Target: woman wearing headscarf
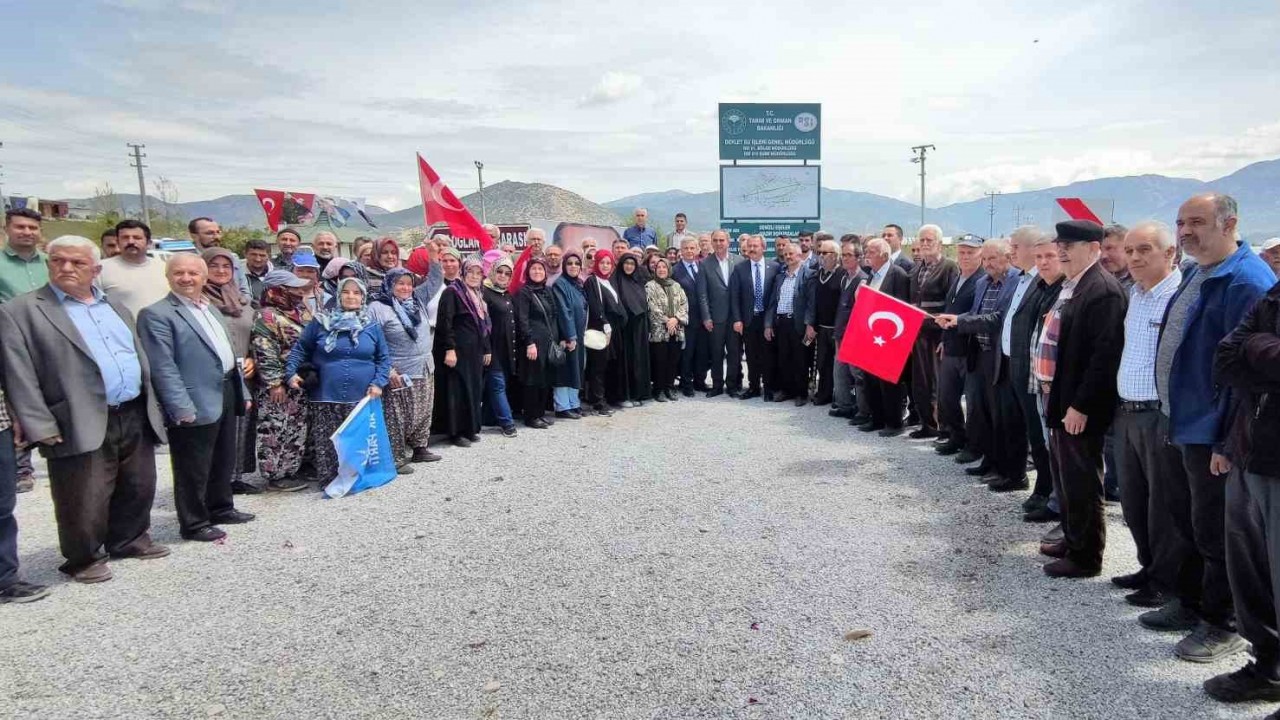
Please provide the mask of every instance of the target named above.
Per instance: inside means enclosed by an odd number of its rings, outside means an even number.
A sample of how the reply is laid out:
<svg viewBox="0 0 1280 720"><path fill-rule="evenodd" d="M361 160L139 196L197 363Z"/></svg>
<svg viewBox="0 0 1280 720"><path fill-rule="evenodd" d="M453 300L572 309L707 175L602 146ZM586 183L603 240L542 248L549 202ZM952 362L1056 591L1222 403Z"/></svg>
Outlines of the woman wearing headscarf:
<svg viewBox="0 0 1280 720"><path fill-rule="evenodd" d="M550 401L555 378L555 369L548 360L551 344L561 342L560 310L553 291L546 284L548 272L545 261L540 257L531 257L526 264L524 282L515 297L516 329L520 359L519 373L524 390L523 399L524 423L531 428L544 429L550 425L544 416Z"/></svg>
<svg viewBox="0 0 1280 720"><path fill-rule="evenodd" d="M441 252L439 263L442 271L441 284L426 300L425 304L428 315L429 324L434 328L437 322L438 307L444 291L454 282L461 278L461 270L462 258L461 253L454 248L450 247Z"/></svg>
<svg viewBox="0 0 1280 720"><path fill-rule="evenodd" d="M310 284L286 270L271 270L263 278L265 288L250 336L257 380L255 390L257 467L269 489L286 492L301 490L307 485L298 475L305 454L309 427L309 409L305 391L287 387L286 363L294 346L313 316L304 303Z"/></svg>
<svg viewBox="0 0 1280 720"><path fill-rule="evenodd" d="M385 274L390 270L401 266L401 258L400 249L397 239L388 236L379 239L373 244L372 267L367 269L368 282L375 287L380 287Z"/></svg>
<svg viewBox="0 0 1280 720"><path fill-rule="evenodd" d="M614 336L611 342L618 345L615 360L614 382L618 384L617 389L619 401L626 407L638 407L650 396L649 329L649 312L645 288L646 279L639 267L639 260L636 253L627 252L620 258L618 271L613 274L611 281L618 294L625 316L621 326L614 325Z"/></svg>
<svg viewBox="0 0 1280 720"><path fill-rule="evenodd" d="M625 320L616 290L608 280L614 269L614 260L611 250L595 250L595 261L593 271L584 284L584 293L587 303L587 329L603 332L609 341L604 349L586 349L585 392L585 402L599 415L608 417L612 414L606 401L606 378L610 360L616 352L612 336L613 327L620 326Z"/></svg>
<svg viewBox="0 0 1280 720"><path fill-rule="evenodd" d="M254 365L250 352L250 337L255 321L255 313L248 297L242 295L235 280L236 256L226 249L216 247L205 250L201 255L208 268L208 279L203 291L204 298L223 317L234 356L245 359L244 376L248 382L252 382ZM232 490L243 493L261 492L258 488L242 482L242 473L252 474L256 468L254 439L256 404L250 411L237 419L237 462L233 471Z"/></svg>
<svg viewBox="0 0 1280 720"><path fill-rule="evenodd" d="M388 382L391 365L387 342L380 325L372 321L365 306L367 293L364 285L352 277L338 281L338 310L317 315L306 327L290 353L285 368L290 389L301 390L305 380L297 373L305 362L317 369L318 381L310 389L308 399L312 425L313 456L318 480L323 487L337 476L338 458L330 438L364 396L379 398ZM401 474L412 473L406 464L397 468Z"/></svg>
<svg viewBox="0 0 1280 720"><path fill-rule="evenodd" d="M492 360L484 369L484 398L482 410L483 424L500 426L505 436L512 437L516 435L511 399L519 397L520 385L514 374L518 364L515 317L512 297L507 291L512 278L513 261L506 256L492 263L484 284L483 295L490 318L492 329L490 337Z"/></svg>
<svg viewBox="0 0 1280 720"><path fill-rule="evenodd" d="M483 275L481 263L473 259L463 263L462 277L454 280L445 288L439 301L435 341L437 377L436 417L433 426L436 432L447 434L455 446L468 447L479 440L484 367L491 363L490 346L491 325L486 304L481 294Z"/></svg>
<svg viewBox="0 0 1280 720"><path fill-rule="evenodd" d="M340 280L349 277L353 277L367 285L367 270L363 265L356 261L341 257L335 257L326 265L321 274L323 288L329 299L326 305L327 311L336 308L337 285Z"/></svg>
<svg viewBox="0 0 1280 720"><path fill-rule="evenodd" d="M579 391L582 386L585 358L585 348L581 343L587 326L588 308L583 288L584 278L582 266L582 254L577 250L570 250L563 254L561 275L555 282L553 289L557 302L561 309L561 335L566 338L566 361L555 369L555 382L553 393L555 417L563 419L582 419Z"/></svg>
<svg viewBox="0 0 1280 720"><path fill-rule="evenodd" d="M654 276L646 285L646 297L649 309L649 345L652 375L652 397L659 402L678 400L673 384L678 374L681 349L688 320L688 299L683 289L671 276L670 264L665 257L659 256L654 265Z"/></svg>
<svg viewBox="0 0 1280 720"><path fill-rule="evenodd" d="M427 323L425 310L414 293L414 274L403 268L395 268L387 272L381 287L368 307L369 318L381 326L391 355L391 367L384 406L386 423L396 465L438 461L440 456L430 452L428 446L433 407L434 389L431 329Z"/></svg>

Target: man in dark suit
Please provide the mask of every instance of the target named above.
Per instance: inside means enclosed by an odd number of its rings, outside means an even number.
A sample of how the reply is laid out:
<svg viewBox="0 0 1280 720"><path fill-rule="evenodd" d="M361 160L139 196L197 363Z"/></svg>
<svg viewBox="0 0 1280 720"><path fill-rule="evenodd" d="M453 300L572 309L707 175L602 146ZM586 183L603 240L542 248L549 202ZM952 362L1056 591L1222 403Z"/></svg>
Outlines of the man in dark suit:
<svg viewBox="0 0 1280 720"><path fill-rule="evenodd" d="M231 484L237 458L236 441L237 416L243 416L248 407L248 395L221 314L213 311L203 296L208 270L199 256L175 255L166 264L166 275L171 292L165 298L141 310L137 321L141 340L151 363L153 383L168 421L175 500L181 535L186 539L206 542L224 538L226 533L213 525L245 523L254 519L254 515L235 510Z"/></svg>
<svg viewBox="0 0 1280 720"><path fill-rule="evenodd" d="M947 296L961 273L956 262L943 256L942 231L939 226L930 224L920 227L913 249L917 250L920 260L909 273L911 278L911 303L932 316L945 310ZM920 419L921 427L909 434L912 439L932 438L938 436L938 423L935 405L937 393L938 350L941 340L942 331L932 319L926 318L913 348L912 361L911 393L916 413Z"/></svg>
<svg viewBox="0 0 1280 720"><path fill-rule="evenodd" d="M904 232L901 226L894 224L888 224L883 228L881 236L888 244L891 250L890 262L900 267L910 275L915 265L907 252L903 251Z"/></svg>
<svg viewBox="0 0 1280 720"><path fill-rule="evenodd" d="M765 339L774 343L776 364L775 371L778 395L774 399L779 402L794 398L796 407L803 406L808 400L808 376L805 363L805 347L813 340L806 336L806 318L811 318L807 304L807 284L812 278L798 247L790 246L785 251L786 271L775 278L764 316Z"/></svg>
<svg viewBox="0 0 1280 720"><path fill-rule="evenodd" d="M730 392L735 393L741 388L742 374L741 363L737 361L741 353L739 335L731 331L729 281L733 268L744 260L741 256L729 254L729 234L723 230L715 230L712 235L714 253L703 260L697 280L696 295L703 326L710 335L710 356L712 385L706 396L710 398L724 394L726 386L726 360L728 360L727 383Z"/></svg>
<svg viewBox="0 0 1280 720"><path fill-rule="evenodd" d="M857 290L869 278L861 269L861 249L856 239L842 242L840 253L841 264L844 274L840 280L841 292L837 307L833 330L834 344L837 354L854 307ZM827 413L831 416L852 419L865 409L865 392L860 392L855 400L854 391L860 384L854 367L836 359L834 367L832 409Z"/></svg>
<svg viewBox="0 0 1280 720"><path fill-rule="evenodd" d="M901 379L895 382L889 382L867 375L865 387L871 412L871 420L859 426L863 432L878 431L881 436L889 437L902 434L904 430ZM882 238L874 238L867 243L865 259L872 272L867 286L905 302L909 301L910 279L906 271L901 267L892 263L889 243Z"/></svg>
<svg viewBox="0 0 1280 720"><path fill-rule="evenodd" d="M148 532L155 489L154 445L165 440L165 428L151 390L147 360L128 310L109 299L93 285L102 267L96 243L83 237L63 236L48 244L50 283L0 306L0 336L3 340L5 390L25 437L38 445L48 461L51 491L61 551L66 561L59 569L81 583L96 583L112 579L106 557L150 559L168 556L169 549L152 541Z"/></svg>
<svg viewBox="0 0 1280 720"><path fill-rule="evenodd" d="M684 291L689 301L689 319L685 335L685 344L681 356L681 391L687 397L692 397L695 391L704 391L709 363L709 334L704 326L697 291L697 280L700 268L698 239L687 235L680 243L680 259L673 265L672 276Z"/></svg>
<svg viewBox="0 0 1280 720"><path fill-rule="evenodd" d="M947 436L945 441L936 446L935 451L944 456L953 455L970 446L961 399L964 395L973 339L971 335L961 335L954 327L941 330L937 382L939 431ZM972 309L976 285L980 276L982 238L969 234L957 238L957 259L958 275L948 290L945 300L944 314L957 315Z"/></svg>
<svg viewBox="0 0 1280 720"><path fill-rule="evenodd" d="M730 280L730 300L732 331L741 337L745 345L748 370L747 384L739 395L740 399L748 400L763 395L765 401L771 401L776 388L771 348L765 338L765 314L777 273L776 266L764 258L764 236L756 235L750 237L745 246L747 261L735 265Z"/></svg>
<svg viewBox="0 0 1280 720"><path fill-rule="evenodd" d="M985 284L980 284L983 294L979 299L976 288L974 305L970 312L957 316L943 314L938 319L939 326L954 327L962 334L976 336L980 351L978 372L982 378L983 400L991 418L990 435L983 464L970 470L973 475L984 469L989 470L991 490L1002 492L1028 488L1029 484L1026 475L1027 439L1026 426L1021 415L1021 407L1009 374L1010 355L1003 346L1005 320L1012 317L1013 302L1024 297L1031 278L1010 264L1010 246L1005 240L994 239L985 241L982 251L983 266L987 274Z"/></svg>
<svg viewBox="0 0 1280 720"><path fill-rule="evenodd" d="M1105 520L1103 510L1103 439L1111 423L1118 403L1117 373L1123 348L1127 299L1118 281L1098 265L1103 226L1087 221L1068 221L1057 224L1057 239L1067 280L1047 318L1039 343L1039 361L1033 370L1039 382L1046 384L1045 421L1050 437L1050 454L1054 469L1054 490L1059 500L1064 536L1061 542L1042 543L1041 552L1057 559L1044 565L1045 574L1056 577L1094 577L1100 572L1105 540Z"/></svg>

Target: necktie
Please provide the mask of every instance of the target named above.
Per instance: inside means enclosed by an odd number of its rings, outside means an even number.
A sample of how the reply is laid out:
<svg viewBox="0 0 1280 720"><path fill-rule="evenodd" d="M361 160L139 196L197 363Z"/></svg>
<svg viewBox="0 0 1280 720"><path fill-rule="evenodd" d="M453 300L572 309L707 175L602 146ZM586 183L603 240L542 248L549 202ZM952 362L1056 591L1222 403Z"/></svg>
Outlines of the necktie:
<svg viewBox="0 0 1280 720"><path fill-rule="evenodd" d="M687 269L691 276L696 279L697 272L696 265L691 263L687 263Z"/></svg>
<svg viewBox="0 0 1280 720"><path fill-rule="evenodd" d="M762 284L759 265L753 262L754 280L754 311L759 312L763 310L762 297Z"/></svg>

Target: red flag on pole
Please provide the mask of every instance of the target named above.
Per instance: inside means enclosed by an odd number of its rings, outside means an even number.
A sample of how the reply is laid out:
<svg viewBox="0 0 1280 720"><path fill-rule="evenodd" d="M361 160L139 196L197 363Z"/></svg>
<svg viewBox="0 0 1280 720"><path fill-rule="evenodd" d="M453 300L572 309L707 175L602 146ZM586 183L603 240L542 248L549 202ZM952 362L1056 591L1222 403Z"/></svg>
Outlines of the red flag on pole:
<svg viewBox="0 0 1280 720"><path fill-rule="evenodd" d="M279 190L271 190L255 189L254 191L266 215L267 225L272 232L277 232L282 214L284 201L284 192Z"/></svg>
<svg viewBox="0 0 1280 720"><path fill-rule="evenodd" d="M482 252L493 248L493 240L465 206L458 199L420 154L417 157L419 170L420 188L427 226L442 222L447 224L454 239L472 239L477 241Z"/></svg>
<svg viewBox="0 0 1280 720"><path fill-rule="evenodd" d="M890 383L898 383L927 313L911 305L863 284L857 289L854 308L847 325L837 357L839 361L852 365Z"/></svg>

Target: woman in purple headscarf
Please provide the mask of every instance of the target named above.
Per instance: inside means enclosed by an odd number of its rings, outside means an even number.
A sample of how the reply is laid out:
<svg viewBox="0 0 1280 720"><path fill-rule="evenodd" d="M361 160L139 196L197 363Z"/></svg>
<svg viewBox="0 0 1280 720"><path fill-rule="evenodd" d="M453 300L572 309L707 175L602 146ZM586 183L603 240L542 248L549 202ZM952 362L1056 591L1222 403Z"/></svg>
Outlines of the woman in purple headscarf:
<svg viewBox="0 0 1280 720"><path fill-rule="evenodd" d="M435 343L435 365L438 378L433 431L448 435L455 446L468 447L479 440L484 367L491 362L490 337L491 325L486 304L481 293L484 276L481 260L469 259L463 263L461 276L449 283L439 298L436 331L439 342Z"/></svg>

